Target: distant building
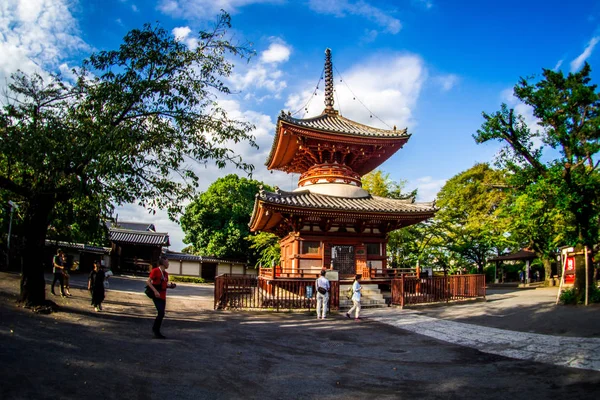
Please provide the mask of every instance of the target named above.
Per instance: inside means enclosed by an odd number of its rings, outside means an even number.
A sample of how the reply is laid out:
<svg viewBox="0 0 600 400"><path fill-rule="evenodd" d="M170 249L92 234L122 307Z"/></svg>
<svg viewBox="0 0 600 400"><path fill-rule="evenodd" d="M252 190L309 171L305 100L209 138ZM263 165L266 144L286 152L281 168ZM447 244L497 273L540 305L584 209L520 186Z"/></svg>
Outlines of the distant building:
<svg viewBox="0 0 600 400"><path fill-rule="evenodd" d="M144 273L149 272L152 266L156 264L163 251L163 247L171 246L168 233L157 232L154 224L148 223L126 222L111 222L107 223L108 227L109 239L111 243L111 263L112 269L116 272L121 272Z"/></svg>
<svg viewBox="0 0 600 400"><path fill-rule="evenodd" d="M176 275L195 276L203 278L207 280L214 280L216 276L224 274L235 275L256 275L258 271L254 268L248 268L247 263L237 260L228 260L205 256L200 256L177 252L172 252L167 250L165 254L170 261L168 270L170 275Z"/></svg>

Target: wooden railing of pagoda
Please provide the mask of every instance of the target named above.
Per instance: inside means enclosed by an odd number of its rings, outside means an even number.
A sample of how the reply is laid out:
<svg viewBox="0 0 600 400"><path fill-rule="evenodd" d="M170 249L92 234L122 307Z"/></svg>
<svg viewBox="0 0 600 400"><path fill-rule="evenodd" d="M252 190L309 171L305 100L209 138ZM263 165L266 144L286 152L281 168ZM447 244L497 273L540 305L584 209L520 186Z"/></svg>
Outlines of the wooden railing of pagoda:
<svg viewBox="0 0 600 400"><path fill-rule="evenodd" d="M313 268L309 269L285 269L278 266L274 268L259 268L259 276L266 279L295 278L310 278L317 279L320 275L320 271Z"/></svg>
<svg viewBox="0 0 600 400"><path fill-rule="evenodd" d="M416 276L416 269L412 268L390 268L378 269L374 268L364 267L363 272L362 279L390 279L400 278L402 275L407 276Z"/></svg>
<svg viewBox="0 0 600 400"><path fill-rule="evenodd" d="M485 289L485 275L473 274L475 275L456 275L440 277L419 278L411 276L402 275L398 278L392 280L391 290L392 294L392 304L403 306L425 303L440 302L445 302L482 297L485 298L486 294Z"/></svg>
<svg viewBox="0 0 600 400"><path fill-rule="evenodd" d="M215 280L214 301L214 309L272 309L276 311L299 309L309 310L316 308L316 292L314 286L315 280L311 278L288 278L268 279L260 276L236 275L218 275ZM332 280L329 301L329 310L339 310L339 283Z"/></svg>

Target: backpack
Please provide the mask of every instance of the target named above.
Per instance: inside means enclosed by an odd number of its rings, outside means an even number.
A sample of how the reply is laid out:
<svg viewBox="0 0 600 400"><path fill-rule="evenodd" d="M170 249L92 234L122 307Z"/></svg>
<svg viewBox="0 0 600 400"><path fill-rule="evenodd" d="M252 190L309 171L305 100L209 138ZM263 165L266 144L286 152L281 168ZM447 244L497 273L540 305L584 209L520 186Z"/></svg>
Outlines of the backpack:
<svg viewBox="0 0 600 400"><path fill-rule="evenodd" d="M351 300L353 295L353 289L351 285L348 290L346 292L346 298L349 300Z"/></svg>

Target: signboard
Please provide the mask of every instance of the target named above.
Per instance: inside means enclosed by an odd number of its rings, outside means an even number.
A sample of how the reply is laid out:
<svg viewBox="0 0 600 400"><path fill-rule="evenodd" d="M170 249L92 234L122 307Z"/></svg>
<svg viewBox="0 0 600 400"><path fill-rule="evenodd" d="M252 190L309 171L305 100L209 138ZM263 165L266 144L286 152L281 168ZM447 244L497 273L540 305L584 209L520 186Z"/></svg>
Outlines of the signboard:
<svg viewBox="0 0 600 400"><path fill-rule="evenodd" d="M564 283L567 284L574 284L575 278L575 257L567 257L566 262L565 272Z"/></svg>
<svg viewBox="0 0 600 400"><path fill-rule="evenodd" d="M306 298L308 299L312 298L313 294L313 286L306 286Z"/></svg>

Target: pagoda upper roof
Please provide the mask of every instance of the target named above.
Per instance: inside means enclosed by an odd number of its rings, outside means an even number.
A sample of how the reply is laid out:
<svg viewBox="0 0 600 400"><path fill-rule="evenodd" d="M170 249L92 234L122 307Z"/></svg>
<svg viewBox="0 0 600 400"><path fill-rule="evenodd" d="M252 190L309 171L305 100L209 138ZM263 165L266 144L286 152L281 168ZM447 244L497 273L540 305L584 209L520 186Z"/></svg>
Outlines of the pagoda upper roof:
<svg viewBox="0 0 600 400"><path fill-rule="evenodd" d="M317 162L319 149L345 154L352 153L352 157L346 157L343 162L362 176L376 168L390 157L406 143L410 137L406 129L396 130L389 130L371 127L351 120L339 115L336 110L326 110L320 116L304 119L295 118L283 112L279 116L272 148L265 164L268 169L276 169L291 173L302 173Z"/></svg>
<svg viewBox="0 0 600 400"><path fill-rule="evenodd" d="M407 129L398 130L394 129L390 130L382 129L369 126L348 119L338 114L337 111L333 112L324 111L321 115L315 117L304 119L295 118L282 111L279 119L296 126L333 134L336 138L340 136L338 135L375 138L381 137L388 138L406 138L411 135L407 135Z"/></svg>
<svg viewBox="0 0 600 400"><path fill-rule="evenodd" d="M384 220L394 220L403 219L410 220L411 224L431 218L437 210L434 202L426 202L416 203L409 199L407 200L393 199L370 195L362 197L344 197L313 193L307 190L289 192L285 191L269 192L262 190L257 194L250 225L251 231L261 231L270 229L279 223L281 216L265 213L266 209L272 209L279 212L289 212L297 214L304 214L311 213L321 215L331 213L335 215L346 214L355 214L361 218L372 218Z"/></svg>

